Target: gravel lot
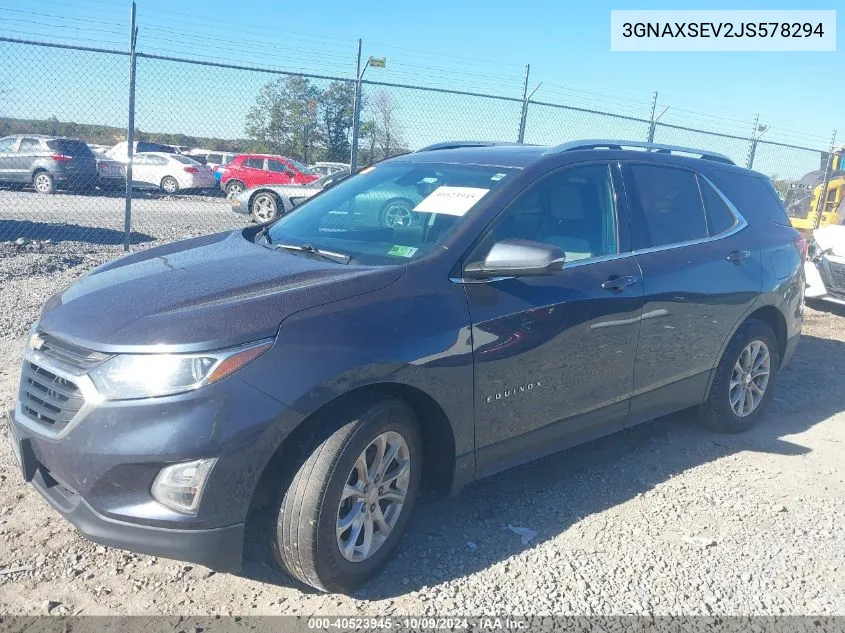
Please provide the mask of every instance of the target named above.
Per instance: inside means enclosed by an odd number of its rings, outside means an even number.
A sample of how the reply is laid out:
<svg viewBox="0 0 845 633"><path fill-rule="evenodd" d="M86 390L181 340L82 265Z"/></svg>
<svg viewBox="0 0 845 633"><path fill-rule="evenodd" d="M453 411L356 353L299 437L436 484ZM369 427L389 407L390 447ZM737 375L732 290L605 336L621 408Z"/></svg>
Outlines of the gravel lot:
<svg viewBox="0 0 845 633"><path fill-rule="evenodd" d="M382 574L353 597L317 594L294 586L258 558L262 535L254 535L247 547L250 560L242 577L214 573L202 567L123 552L87 542L18 477L3 426L0 436L0 614L319 614L323 615L640 614L845 614L845 316L822 306L808 308L804 339L792 364L779 377L778 391L766 419L752 432L736 436L715 435L696 426L685 414L665 418L473 484L454 499L423 498L396 557ZM93 266L121 253L106 237L97 244L67 241L58 227L50 243L0 244L0 408L13 407L25 334L46 298ZM219 200L201 201L188 200L205 231L238 225ZM198 220L157 233L166 240L196 231ZM6 197L34 194L0 192L0 223L8 221ZM509 530L508 525L532 530L527 539ZM22 213L13 220L34 220Z"/></svg>

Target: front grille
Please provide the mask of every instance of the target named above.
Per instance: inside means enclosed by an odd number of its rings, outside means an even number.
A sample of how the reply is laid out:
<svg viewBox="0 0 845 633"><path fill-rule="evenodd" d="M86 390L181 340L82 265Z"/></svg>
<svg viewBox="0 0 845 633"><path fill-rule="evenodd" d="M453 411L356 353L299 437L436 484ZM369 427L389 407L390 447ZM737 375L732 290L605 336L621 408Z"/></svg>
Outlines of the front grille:
<svg viewBox="0 0 845 633"><path fill-rule="evenodd" d="M39 336L42 340L42 344L39 350L42 354L57 362L60 367L66 368L74 373L85 372L108 358L108 354L89 350L45 333L40 333Z"/></svg>
<svg viewBox="0 0 845 633"><path fill-rule="evenodd" d="M77 385L70 380L63 378L32 362L26 361L24 365L21 378L20 401L21 410L29 418L47 426L57 433L69 423L84 404L84 399Z"/></svg>
<svg viewBox="0 0 845 633"><path fill-rule="evenodd" d="M831 290L838 294L845 294L845 264L837 263L828 261L828 263L831 279Z"/></svg>

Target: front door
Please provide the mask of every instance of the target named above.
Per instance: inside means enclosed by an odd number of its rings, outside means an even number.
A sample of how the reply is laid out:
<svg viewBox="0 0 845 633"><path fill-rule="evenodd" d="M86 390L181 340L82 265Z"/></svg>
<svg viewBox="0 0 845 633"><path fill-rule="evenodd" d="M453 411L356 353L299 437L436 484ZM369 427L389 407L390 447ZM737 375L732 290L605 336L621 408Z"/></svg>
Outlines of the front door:
<svg viewBox="0 0 845 633"><path fill-rule="evenodd" d="M645 300L634 378L634 395L629 423L633 424L652 417L700 404L705 395L711 371L736 324L749 309L759 294L762 270L760 249L738 212L708 180L690 170L656 164L630 162L622 167L632 220L632 244L643 275Z"/></svg>
<svg viewBox="0 0 845 633"><path fill-rule="evenodd" d="M615 168L603 162L570 166L548 174L530 186L501 214L468 261L482 259L493 243L506 239L525 239L557 245L565 252L568 261L560 272L546 276L498 279L465 284L470 311L475 369L476 456L479 475L489 473L623 427L633 385L633 372L642 303L642 288L637 260L628 252L627 213L617 205L618 175Z"/></svg>
<svg viewBox="0 0 845 633"><path fill-rule="evenodd" d="M16 136L8 138L0 139L0 181L12 181L16 180L14 173L14 154L19 140Z"/></svg>

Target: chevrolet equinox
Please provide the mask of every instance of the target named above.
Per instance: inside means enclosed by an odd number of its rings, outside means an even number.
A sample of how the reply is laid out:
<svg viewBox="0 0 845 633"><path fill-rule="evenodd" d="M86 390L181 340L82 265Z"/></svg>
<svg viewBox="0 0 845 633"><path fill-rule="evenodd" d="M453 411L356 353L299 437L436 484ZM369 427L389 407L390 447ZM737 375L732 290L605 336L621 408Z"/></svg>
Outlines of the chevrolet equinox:
<svg viewBox="0 0 845 633"><path fill-rule="evenodd" d="M453 493L478 478L672 412L693 408L707 427L737 433L757 423L772 398L777 375L799 342L803 309L805 240L792 228L769 178L735 165L724 155L687 148L618 141L584 141L549 147L467 141L439 144L377 164L310 199L273 223L172 243L133 253L94 269L47 301L26 346L17 405L9 415L12 441L24 478L87 537L99 543L237 572L241 567L248 516L271 516L270 538L276 561L290 576L324 591L349 592L379 570L400 541L421 485ZM388 228L372 209L399 201L410 211Z"/></svg>

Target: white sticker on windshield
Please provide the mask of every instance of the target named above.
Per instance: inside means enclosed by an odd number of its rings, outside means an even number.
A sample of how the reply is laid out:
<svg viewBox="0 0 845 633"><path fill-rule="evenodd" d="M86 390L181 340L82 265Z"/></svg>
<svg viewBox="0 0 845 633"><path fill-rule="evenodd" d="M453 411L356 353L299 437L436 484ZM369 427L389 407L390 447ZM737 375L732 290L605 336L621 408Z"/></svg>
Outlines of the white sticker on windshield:
<svg viewBox="0 0 845 633"><path fill-rule="evenodd" d="M490 180L496 182L504 178L507 175L504 173L498 173L493 176L492 176Z"/></svg>
<svg viewBox="0 0 845 633"><path fill-rule="evenodd" d="M418 212L437 213L458 216L464 216L490 189L463 187L440 186L418 204L412 211Z"/></svg>

